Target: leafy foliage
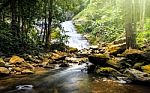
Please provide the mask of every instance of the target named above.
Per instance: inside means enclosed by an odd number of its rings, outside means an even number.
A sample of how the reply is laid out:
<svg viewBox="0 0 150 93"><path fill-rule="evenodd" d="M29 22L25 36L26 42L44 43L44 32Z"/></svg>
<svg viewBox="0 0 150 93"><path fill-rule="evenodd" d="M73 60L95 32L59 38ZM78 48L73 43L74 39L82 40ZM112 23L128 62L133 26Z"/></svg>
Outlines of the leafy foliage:
<svg viewBox="0 0 150 93"><path fill-rule="evenodd" d="M96 40L96 42L91 41L93 42L91 43L95 43L99 41L107 42L111 42L120 36L120 34L122 34L124 30L123 27L123 15L121 15L121 7L118 3L120 2L117 0L114 2L110 2L110 0L92 0L90 4L88 5L86 9L85 9L76 16L75 16L74 20L76 21L78 30L81 32L83 32L90 35L90 38L88 39L95 38L91 40L97 39ZM118 7L117 8L117 9L114 8ZM80 23L82 24L77 24Z"/></svg>

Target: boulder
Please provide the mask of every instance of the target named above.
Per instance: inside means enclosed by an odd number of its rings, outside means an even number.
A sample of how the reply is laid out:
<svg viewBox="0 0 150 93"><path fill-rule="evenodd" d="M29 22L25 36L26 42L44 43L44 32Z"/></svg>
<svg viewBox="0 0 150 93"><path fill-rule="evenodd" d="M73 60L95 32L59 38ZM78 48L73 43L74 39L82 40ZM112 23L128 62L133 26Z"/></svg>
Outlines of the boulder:
<svg viewBox="0 0 150 93"><path fill-rule="evenodd" d="M134 60L145 60L144 56L142 55L144 52L140 50L136 49L133 49L129 48L131 49L127 49L121 54L124 56L129 59Z"/></svg>
<svg viewBox="0 0 150 93"><path fill-rule="evenodd" d="M126 69L124 73L125 74L134 82L136 83L149 84L150 84L150 75L147 73L134 69Z"/></svg>
<svg viewBox="0 0 150 93"><path fill-rule="evenodd" d="M60 67L69 67L69 64L67 63L63 63L58 66Z"/></svg>
<svg viewBox="0 0 150 93"><path fill-rule="evenodd" d="M92 50L88 49L84 49L80 50L77 54L77 57L82 57L80 58L84 57L87 57L91 54Z"/></svg>
<svg viewBox="0 0 150 93"><path fill-rule="evenodd" d="M63 52L55 52L57 53L52 53L51 59L55 61L65 60L66 56Z"/></svg>
<svg viewBox="0 0 150 93"><path fill-rule="evenodd" d="M5 62L4 62L3 58L0 58L0 67L4 67L5 66Z"/></svg>
<svg viewBox="0 0 150 93"><path fill-rule="evenodd" d="M22 67L34 70L34 66L32 64L25 62L24 62L20 65L18 65L18 67Z"/></svg>
<svg viewBox="0 0 150 93"><path fill-rule="evenodd" d="M97 45L92 45L88 47L91 49L96 50L100 49L99 48L99 46Z"/></svg>
<svg viewBox="0 0 150 93"><path fill-rule="evenodd" d="M9 62L10 58L5 58L3 59L5 62Z"/></svg>
<svg viewBox="0 0 150 93"><path fill-rule="evenodd" d="M144 52L142 55L149 64L150 62L150 52Z"/></svg>
<svg viewBox="0 0 150 93"><path fill-rule="evenodd" d="M66 59L65 60L70 63L82 63L87 62L88 59L86 58L78 58L70 57L66 57Z"/></svg>
<svg viewBox="0 0 150 93"><path fill-rule="evenodd" d="M94 73L96 69L96 66L93 64L89 64L91 65L87 65L87 73Z"/></svg>
<svg viewBox="0 0 150 93"><path fill-rule="evenodd" d="M68 50L69 53L74 53L79 51L77 50L79 49L70 47Z"/></svg>
<svg viewBox="0 0 150 93"><path fill-rule="evenodd" d="M12 56L10 60L9 59L9 63L14 64L20 64L25 61L24 60L24 59L18 56Z"/></svg>
<svg viewBox="0 0 150 93"><path fill-rule="evenodd" d="M37 60L38 56L37 58L35 56L29 55L27 56L27 60L35 63L41 63L42 61L38 59Z"/></svg>
<svg viewBox="0 0 150 93"><path fill-rule="evenodd" d="M113 44L108 45L105 49L106 52L104 53L107 53L111 55L116 56L119 54L122 54L126 49L126 43L121 43L123 44L111 45Z"/></svg>
<svg viewBox="0 0 150 93"><path fill-rule="evenodd" d="M107 65L107 61L110 59L108 55L104 54L94 54L92 55L91 55L88 57L89 61L95 65L106 66Z"/></svg>
<svg viewBox="0 0 150 93"><path fill-rule="evenodd" d="M96 72L98 74L106 76L112 76L116 78L119 76L123 76L124 75L115 69L110 67L101 67L97 69Z"/></svg>
<svg viewBox="0 0 150 93"><path fill-rule="evenodd" d="M13 71L14 70L17 72L21 72L23 69L19 67L13 67Z"/></svg>
<svg viewBox="0 0 150 93"><path fill-rule="evenodd" d="M48 61L45 61L41 63L40 62L39 67L49 68L54 69L55 67L56 66L52 64Z"/></svg>
<svg viewBox="0 0 150 93"><path fill-rule="evenodd" d="M34 74L34 71L33 71L29 69L25 69L20 73L25 74Z"/></svg>
<svg viewBox="0 0 150 93"><path fill-rule="evenodd" d="M134 64L133 69L141 70L141 68L144 64L144 62L138 62Z"/></svg>
<svg viewBox="0 0 150 93"><path fill-rule="evenodd" d="M3 67L0 67L0 74L3 74L8 75L10 72L7 68Z"/></svg>

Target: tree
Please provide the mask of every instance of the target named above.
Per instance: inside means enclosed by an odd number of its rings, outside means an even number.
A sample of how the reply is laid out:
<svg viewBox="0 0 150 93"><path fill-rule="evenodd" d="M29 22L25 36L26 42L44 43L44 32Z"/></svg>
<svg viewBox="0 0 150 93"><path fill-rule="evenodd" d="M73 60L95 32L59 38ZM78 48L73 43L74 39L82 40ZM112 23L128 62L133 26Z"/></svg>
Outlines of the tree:
<svg viewBox="0 0 150 93"><path fill-rule="evenodd" d="M136 11L135 4L135 0L125 0L125 24L126 38L126 47L129 48L136 48Z"/></svg>

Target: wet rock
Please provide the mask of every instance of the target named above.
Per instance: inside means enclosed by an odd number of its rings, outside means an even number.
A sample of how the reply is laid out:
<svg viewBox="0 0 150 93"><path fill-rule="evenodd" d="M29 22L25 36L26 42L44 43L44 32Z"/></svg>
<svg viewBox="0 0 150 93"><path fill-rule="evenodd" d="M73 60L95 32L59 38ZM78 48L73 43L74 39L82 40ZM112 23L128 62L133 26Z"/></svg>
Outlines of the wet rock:
<svg viewBox="0 0 150 93"><path fill-rule="evenodd" d="M91 53L92 51L88 49L84 49L80 50L77 54L77 57L81 57L80 58L84 57L88 57Z"/></svg>
<svg viewBox="0 0 150 93"><path fill-rule="evenodd" d="M18 56L12 56L10 60L9 59L9 63L14 64L19 64L25 61L24 60L24 59Z"/></svg>
<svg viewBox="0 0 150 93"><path fill-rule="evenodd" d="M21 75L21 72L17 72L14 74L18 75Z"/></svg>
<svg viewBox="0 0 150 93"><path fill-rule="evenodd" d="M144 52L142 55L144 59L145 57L145 61L147 61L147 63L150 63L150 52Z"/></svg>
<svg viewBox="0 0 150 93"><path fill-rule="evenodd" d="M15 89L20 90L32 90L33 89L33 85L20 85L15 87L17 88Z"/></svg>
<svg viewBox="0 0 150 93"><path fill-rule="evenodd" d="M25 62L24 62L20 65L17 66L20 67L21 67L34 70L34 66L32 64Z"/></svg>
<svg viewBox="0 0 150 93"><path fill-rule="evenodd" d="M45 58L41 64L39 64L40 67L49 68L53 69L55 66L50 63L52 63L51 60L50 60L46 58L46 60Z"/></svg>
<svg viewBox="0 0 150 93"><path fill-rule="evenodd" d="M61 60L65 60L66 56L61 53L60 54L54 53L53 54L51 58L53 60L57 61Z"/></svg>
<svg viewBox="0 0 150 93"><path fill-rule="evenodd" d="M93 64L89 64L91 65L87 65L87 73L94 73L96 69L96 66Z"/></svg>
<svg viewBox="0 0 150 93"><path fill-rule="evenodd" d="M4 67L5 66L5 62L4 62L3 58L0 58L0 67Z"/></svg>
<svg viewBox="0 0 150 93"><path fill-rule="evenodd" d="M125 58L123 57L112 57L112 59L111 57L109 61L106 62L111 66L109 67L112 67L118 70L118 69L122 69L121 68L120 62Z"/></svg>
<svg viewBox="0 0 150 93"><path fill-rule="evenodd" d="M79 49L70 47L68 50L69 53L74 53L79 51L77 50Z"/></svg>
<svg viewBox="0 0 150 93"><path fill-rule="evenodd" d="M34 74L34 71L33 71L29 69L25 69L20 73L25 74Z"/></svg>
<svg viewBox="0 0 150 93"><path fill-rule="evenodd" d="M93 45L89 47L90 49L97 50L99 49L99 46L97 45Z"/></svg>
<svg viewBox="0 0 150 93"><path fill-rule="evenodd" d="M133 81L131 80L126 76L122 76L121 77L117 77L115 78L119 81L116 82L123 84L130 83Z"/></svg>
<svg viewBox="0 0 150 93"><path fill-rule="evenodd" d="M14 67L13 70L15 70L17 72L21 72L23 69L19 67Z"/></svg>
<svg viewBox="0 0 150 93"><path fill-rule="evenodd" d="M88 57L89 61L95 65L106 66L108 59L109 61L109 56L105 54L95 54L91 55Z"/></svg>
<svg viewBox="0 0 150 93"><path fill-rule="evenodd" d="M121 69L132 68L136 62L133 62L132 60L125 58L121 60L120 61L119 65L120 63L120 67Z"/></svg>
<svg viewBox="0 0 150 93"><path fill-rule="evenodd" d="M3 74L8 75L10 72L7 68L3 67L0 67L0 74Z"/></svg>
<svg viewBox="0 0 150 93"><path fill-rule="evenodd" d="M127 58L133 60L144 60L144 58L142 54L145 53L143 51L135 49L129 49L125 50L122 54L123 55Z"/></svg>
<svg viewBox="0 0 150 93"><path fill-rule="evenodd" d="M36 63L41 63L42 61L38 59L38 56L26 55L25 59L28 61L30 61Z"/></svg>
<svg viewBox="0 0 150 93"><path fill-rule="evenodd" d="M109 55L117 56L118 54L122 54L126 49L126 44L124 43L122 44L112 45L112 44L107 46L105 49L106 53L111 54Z"/></svg>
<svg viewBox="0 0 150 93"><path fill-rule="evenodd" d="M88 59L86 58L78 58L70 57L66 57L65 60L70 63L83 63L87 62Z"/></svg>
<svg viewBox="0 0 150 93"><path fill-rule="evenodd" d="M5 58L3 59L5 62L9 62L10 58Z"/></svg>
<svg viewBox="0 0 150 93"><path fill-rule="evenodd" d="M5 63L5 67L7 68L11 67L15 67L15 64Z"/></svg>
<svg viewBox="0 0 150 93"><path fill-rule="evenodd" d="M139 83L143 82L147 83L145 82L150 83L150 75L147 73L134 69L126 69L124 73L125 74L133 81L136 81L136 83L140 82Z"/></svg>
<svg viewBox="0 0 150 93"><path fill-rule="evenodd" d="M60 67L69 67L69 64L67 63L63 63L58 66Z"/></svg>
<svg viewBox="0 0 150 93"><path fill-rule="evenodd" d="M111 76L117 78L115 77L122 76L124 75L115 69L110 67L101 67L97 69L96 72L97 73L101 75L107 76Z"/></svg>
<svg viewBox="0 0 150 93"><path fill-rule="evenodd" d="M144 62L138 62L134 64L133 69L141 70L141 68L144 64Z"/></svg>

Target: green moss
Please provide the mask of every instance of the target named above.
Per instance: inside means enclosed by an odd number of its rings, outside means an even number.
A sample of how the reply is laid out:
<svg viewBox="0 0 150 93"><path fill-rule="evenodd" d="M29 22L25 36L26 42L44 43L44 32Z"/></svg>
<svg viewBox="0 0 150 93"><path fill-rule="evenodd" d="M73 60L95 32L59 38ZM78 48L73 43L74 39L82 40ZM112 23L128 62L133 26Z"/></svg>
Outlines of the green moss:
<svg viewBox="0 0 150 93"><path fill-rule="evenodd" d="M135 63L133 67L135 69L141 69L141 65L142 67L144 64L144 62L137 62L139 63Z"/></svg>
<svg viewBox="0 0 150 93"><path fill-rule="evenodd" d="M150 73L150 64L148 65L142 66L141 68L144 72L149 73Z"/></svg>
<svg viewBox="0 0 150 93"><path fill-rule="evenodd" d="M69 47L68 51L71 53L76 52L79 50L76 48Z"/></svg>
<svg viewBox="0 0 150 93"><path fill-rule="evenodd" d="M96 72L99 73L110 73L116 70L110 67L100 67L99 70L98 68Z"/></svg>
<svg viewBox="0 0 150 93"><path fill-rule="evenodd" d="M138 46L139 44L142 48L143 45L149 45L150 41L150 31L148 30L146 31L140 31L137 35L137 40Z"/></svg>
<svg viewBox="0 0 150 93"><path fill-rule="evenodd" d="M0 62L4 62L3 58L0 58Z"/></svg>
<svg viewBox="0 0 150 93"><path fill-rule="evenodd" d="M105 54L95 54L94 57L101 58L105 58L103 59L108 58L109 60L109 56Z"/></svg>

